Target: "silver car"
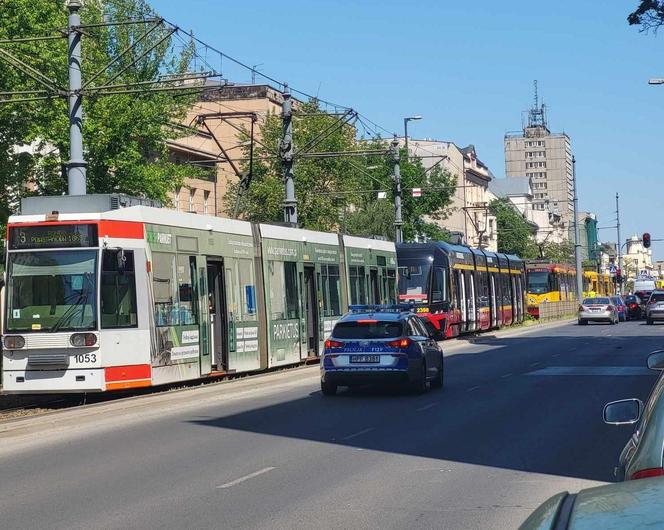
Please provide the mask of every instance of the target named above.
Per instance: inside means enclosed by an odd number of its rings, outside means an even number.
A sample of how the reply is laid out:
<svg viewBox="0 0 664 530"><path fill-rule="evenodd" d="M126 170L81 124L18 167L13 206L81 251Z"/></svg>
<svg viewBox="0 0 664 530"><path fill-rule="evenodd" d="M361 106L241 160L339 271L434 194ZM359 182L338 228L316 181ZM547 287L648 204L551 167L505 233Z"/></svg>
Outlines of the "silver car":
<svg viewBox="0 0 664 530"><path fill-rule="evenodd" d="M578 310L578 325L585 325L591 321L597 321L608 322L611 324L615 324L619 322L619 317L617 307L611 301L609 297L597 297L593 298L588 298L584 299Z"/></svg>
<svg viewBox="0 0 664 530"><path fill-rule="evenodd" d="M605 423L612 425L627 425L638 424L636 429L621 452L618 465L615 469L615 474L618 480L631 480L664 475L664 371L656 382L645 406L640 400L635 398L616 401L607 404L604 408L603 415ZM664 370L664 350L658 350L649 355L647 361L648 368L660 371Z"/></svg>
<svg viewBox="0 0 664 530"><path fill-rule="evenodd" d="M646 321L648 325L652 325L655 320L664 320L664 290L654 290L651 294L646 305Z"/></svg>

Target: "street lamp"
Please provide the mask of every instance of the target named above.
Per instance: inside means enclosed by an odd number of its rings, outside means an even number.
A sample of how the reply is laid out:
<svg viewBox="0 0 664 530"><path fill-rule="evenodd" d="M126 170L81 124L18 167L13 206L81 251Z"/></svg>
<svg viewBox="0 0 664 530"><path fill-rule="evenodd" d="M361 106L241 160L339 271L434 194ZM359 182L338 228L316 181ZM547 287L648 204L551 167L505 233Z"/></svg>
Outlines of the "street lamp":
<svg viewBox="0 0 664 530"><path fill-rule="evenodd" d="M415 116L405 117L404 120L404 132L405 144L406 154L408 154L408 122L410 121L414 121L421 120L423 116L419 115L413 115Z"/></svg>

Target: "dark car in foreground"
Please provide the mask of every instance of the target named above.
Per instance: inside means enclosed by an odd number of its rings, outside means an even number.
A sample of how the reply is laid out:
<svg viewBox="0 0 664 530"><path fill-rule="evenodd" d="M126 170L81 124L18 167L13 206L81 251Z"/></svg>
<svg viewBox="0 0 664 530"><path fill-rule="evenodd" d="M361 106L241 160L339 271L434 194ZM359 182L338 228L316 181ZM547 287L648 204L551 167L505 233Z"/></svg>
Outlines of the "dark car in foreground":
<svg viewBox="0 0 664 530"><path fill-rule="evenodd" d="M376 383L406 383L419 392L425 392L429 385L433 388L443 388L443 352L422 321L407 305L391 306L355 306L337 322L325 344L321 364L321 390L324 395L334 395L339 386L352 386Z"/></svg>
<svg viewBox="0 0 664 530"><path fill-rule="evenodd" d="M654 478L640 481L600 486L583 490L576 494L562 492L549 499L537 508L519 528L525 530L634 530L646 528L664 528L664 512L661 507L661 501L664 497L664 478Z"/></svg>
<svg viewBox="0 0 664 530"><path fill-rule="evenodd" d="M604 408L603 415L605 423L618 426L635 425L635 429L619 456L618 466L613 470L618 480L634 480L664 475L664 373L661 373L655 384L645 405L638 398L623 399L609 403ZM659 350L651 353L647 359L647 365L650 369L660 371L664 370L664 350Z"/></svg>

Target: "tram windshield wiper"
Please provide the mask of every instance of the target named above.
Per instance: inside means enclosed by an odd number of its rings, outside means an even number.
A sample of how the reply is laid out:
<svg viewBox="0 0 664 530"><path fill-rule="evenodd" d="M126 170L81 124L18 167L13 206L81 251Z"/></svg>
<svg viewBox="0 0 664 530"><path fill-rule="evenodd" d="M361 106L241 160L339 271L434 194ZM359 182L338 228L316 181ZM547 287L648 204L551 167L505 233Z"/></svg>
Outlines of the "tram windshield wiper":
<svg viewBox="0 0 664 530"><path fill-rule="evenodd" d="M78 310L82 308L81 315L83 317L90 290L92 284L89 273L85 273L84 276L85 286L76 299L71 305L53 325L50 330L51 333L58 331L64 324L69 323L76 314L77 314Z"/></svg>

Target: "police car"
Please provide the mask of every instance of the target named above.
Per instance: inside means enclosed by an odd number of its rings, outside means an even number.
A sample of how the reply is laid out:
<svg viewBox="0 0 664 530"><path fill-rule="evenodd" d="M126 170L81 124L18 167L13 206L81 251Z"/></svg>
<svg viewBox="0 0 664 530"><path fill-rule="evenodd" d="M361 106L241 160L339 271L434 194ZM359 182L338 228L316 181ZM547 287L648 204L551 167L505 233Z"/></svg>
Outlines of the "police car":
<svg viewBox="0 0 664 530"><path fill-rule="evenodd" d="M351 306L350 311L337 322L325 344L321 364L321 390L324 395L335 395L337 387L389 382L400 382L408 384L417 392L425 392L429 385L433 388L443 388L443 351L428 331L424 323L414 312L410 305L399 304L392 306Z"/></svg>

